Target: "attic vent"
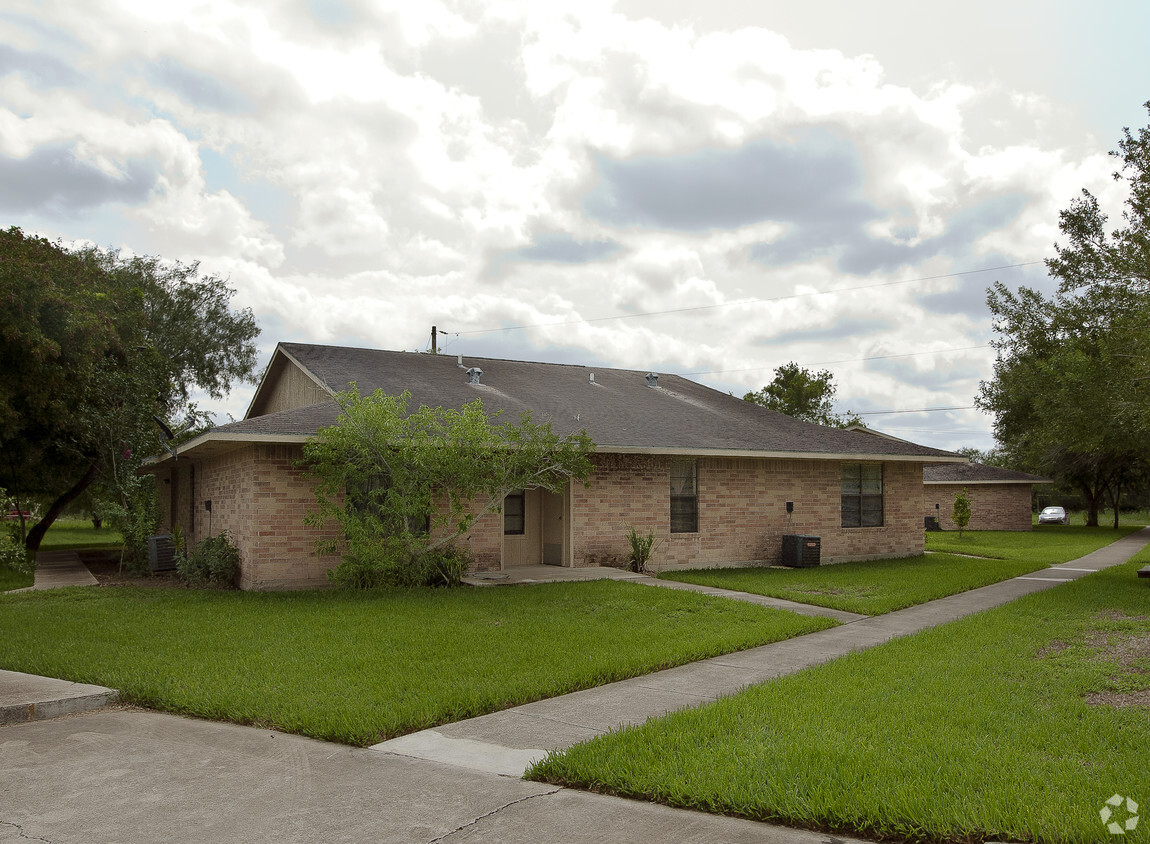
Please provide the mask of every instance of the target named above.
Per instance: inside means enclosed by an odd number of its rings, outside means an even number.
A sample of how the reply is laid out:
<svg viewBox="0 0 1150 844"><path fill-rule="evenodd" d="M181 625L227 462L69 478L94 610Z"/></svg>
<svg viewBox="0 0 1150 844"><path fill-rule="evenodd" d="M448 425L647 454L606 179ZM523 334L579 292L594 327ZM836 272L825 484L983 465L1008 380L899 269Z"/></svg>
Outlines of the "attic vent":
<svg viewBox="0 0 1150 844"><path fill-rule="evenodd" d="M658 374L653 372L649 372L646 376L647 385L650 387L657 388L658 386Z"/></svg>
<svg viewBox="0 0 1150 844"><path fill-rule="evenodd" d="M466 373L468 377L468 384L479 385L480 383L480 379L484 372L479 368L474 367L467 369Z"/></svg>

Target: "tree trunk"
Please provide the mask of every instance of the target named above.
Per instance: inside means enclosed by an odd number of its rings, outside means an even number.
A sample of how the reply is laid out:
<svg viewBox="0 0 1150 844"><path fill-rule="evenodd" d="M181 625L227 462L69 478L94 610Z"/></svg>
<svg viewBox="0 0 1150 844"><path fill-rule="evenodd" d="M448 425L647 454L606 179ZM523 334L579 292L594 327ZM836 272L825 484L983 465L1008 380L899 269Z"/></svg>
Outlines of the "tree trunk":
<svg viewBox="0 0 1150 844"><path fill-rule="evenodd" d="M1112 506L1114 512L1113 527L1116 531L1119 527L1121 488L1121 479L1115 481L1112 489L1110 489Z"/></svg>
<svg viewBox="0 0 1150 844"><path fill-rule="evenodd" d="M95 479L99 473L100 467L98 462L94 462L80 481L54 501L44 516L28 533L25 544L27 550L34 553L38 550L41 542L47 531L63 509L81 494Z"/></svg>
<svg viewBox="0 0 1150 844"><path fill-rule="evenodd" d="M1099 510L1105 503L1106 483L1092 479L1091 481L1083 480L1079 481L1079 487L1083 495L1087 509L1086 527L1099 527Z"/></svg>

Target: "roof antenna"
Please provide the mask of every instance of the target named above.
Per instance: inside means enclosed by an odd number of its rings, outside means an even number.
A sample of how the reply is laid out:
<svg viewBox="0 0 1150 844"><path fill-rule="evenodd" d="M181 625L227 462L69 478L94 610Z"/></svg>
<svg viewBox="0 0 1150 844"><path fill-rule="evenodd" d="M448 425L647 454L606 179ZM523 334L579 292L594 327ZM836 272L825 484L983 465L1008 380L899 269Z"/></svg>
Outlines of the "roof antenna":
<svg viewBox="0 0 1150 844"><path fill-rule="evenodd" d="M186 425L178 432L174 433L168 425L161 419L153 413L152 417L160 429L160 433L161 443L164 449L170 454L173 459L177 459L177 446L169 445L169 441L174 439L180 434L184 433L191 425Z"/></svg>

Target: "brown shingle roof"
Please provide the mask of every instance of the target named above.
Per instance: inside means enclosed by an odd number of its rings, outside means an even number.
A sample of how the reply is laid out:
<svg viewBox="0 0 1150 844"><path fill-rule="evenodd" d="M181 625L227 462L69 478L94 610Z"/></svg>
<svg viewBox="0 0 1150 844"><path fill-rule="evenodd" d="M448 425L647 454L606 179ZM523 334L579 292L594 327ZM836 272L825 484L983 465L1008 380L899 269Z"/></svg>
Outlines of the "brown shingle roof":
<svg viewBox="0 0 1150 844"><path fill-rule="evenodd" d="M951 463L924 467L924 483L930 484L955 483L979 484L998 483L1013 483L1017 484L1034 483L1053 483L1049 479L1023 472L995 467L972 462L965 464Z"/></svg>
<svg viewBox="0 0 1150 844"><path fill-rule="evenodd" d="M648 387L644 371L467 357L460 368L457 357L283 342L279 349L335 392L345 389L354 381L364 396L380 388L387 394L412 393L411 406L458 407L479 398L489 412L502 411L501 421L514 422L528 409L536 422L549 422L558 434L586 431L600 449L632 451L681 451L760 452L823 455L896 456L908 458L955 460L953 453L901 441L883 440L858 432L827 428L802 422L674 375L660 375L657 388ZM220 434L264 436L312 434L337 416L334 403L324 404L255 417L214 429ZM483 370L481 385L469 385L465 370L473 366Z"/></svg>

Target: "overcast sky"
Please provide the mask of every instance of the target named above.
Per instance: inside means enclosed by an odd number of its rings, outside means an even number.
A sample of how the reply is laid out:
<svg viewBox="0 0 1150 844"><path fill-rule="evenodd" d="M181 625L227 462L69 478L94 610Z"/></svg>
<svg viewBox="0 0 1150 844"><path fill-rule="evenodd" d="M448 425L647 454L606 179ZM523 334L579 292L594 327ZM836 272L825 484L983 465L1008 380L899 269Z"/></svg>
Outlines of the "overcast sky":
<svg viewBox="0 0 1150 844"><path fill-rule="evenodd" d="M237 306L252 307L262 328L263 362L280 340L415 350L427 348L432 324L446 352L682 373L736 395L763 386L786 361L835 373L840 408L861 412L956 408L952 410L865 416L879 430L938 447L991 446L990 421L969 406L994 362L985 290L993 281L1052 289L1041 262L1053 254L1059 211L1085 186L1119 210L1110 157L1123 126L1146 126L1150 85L1150 3L1023 0L820 2L641 0L517 3L361 2L353 0L44 3L6 0L0 15L0 223L40 234L190 261L231 280ZM217 409L242 416L252 392L244 387Z"/></svg>

